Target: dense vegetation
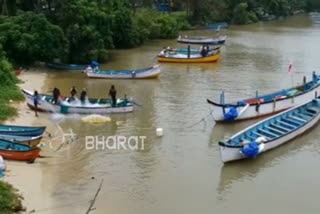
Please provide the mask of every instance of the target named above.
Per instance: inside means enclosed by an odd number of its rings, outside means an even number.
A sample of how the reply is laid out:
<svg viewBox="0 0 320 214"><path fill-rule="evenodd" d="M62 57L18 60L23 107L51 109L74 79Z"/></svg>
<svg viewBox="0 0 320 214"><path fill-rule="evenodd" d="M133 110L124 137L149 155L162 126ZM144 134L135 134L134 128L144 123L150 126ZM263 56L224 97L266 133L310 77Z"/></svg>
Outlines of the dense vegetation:
<svg viewBox="0 0 320 214"><path fill-rule="evenodd" d="M101 61L105 60L107 55L106 50L113 48L128 48L142 45L147 39L170 38L175 38L180 30L190 29L191 25L203 25L210 22L223 21L235 24L245 24L280 16L286 16L301 10L311 10L315 8L320 8L319 0L67 0L0 0L0 11L3 16L0 20L0 43L11 62L21 65L31 64L37 60L42 61L51 61L57 58L65 62L86 63L90 60L96 60ZM162 4L167 4L169 13L161 13L156 9Z"/></svg>
<svg viewBox="0 0 320 214"><path fill-rule="evenodd" d="M20 92L19 88L16 86L17 80L13 73L13 69L11 65L5 57L0 45L0 99L0 121L2 121L12 116L16 115L16 109L10 106L9 107L10 100L19 100L23 99L23 97Z"/></svg>
<svg viewBox="0 0 320 214"><path fill-rule="evenodd" d="M1 181L0 182L0 213L3 214L8 214L15 213L22 210L22 205L18 195L16 194L16 190L14 190L12 186Z"/></svg>

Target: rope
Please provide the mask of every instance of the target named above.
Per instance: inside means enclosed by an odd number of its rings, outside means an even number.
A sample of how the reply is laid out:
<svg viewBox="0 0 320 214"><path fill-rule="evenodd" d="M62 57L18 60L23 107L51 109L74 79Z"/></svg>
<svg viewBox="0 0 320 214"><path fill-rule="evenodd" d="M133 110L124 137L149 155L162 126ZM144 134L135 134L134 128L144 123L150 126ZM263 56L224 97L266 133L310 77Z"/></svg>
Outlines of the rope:
<svg viewBox="0 0 320 214"><path fill-rule="evenodd" d="M210 113L203 117L198 121L189 126L186 127L186 129L192 128L202 123L204 123L204 128L202 129L206 130L207 124L207 118L208 120L209 116L212 116L213 118L212 111L210 111ZM214 118L213 119L214 123L213 125L214 125L216 124Z"/></svg>
<svg viewBox="0 0 320 214"><path fill-rule="evenodd" d="M137 103L133 100L132 99L132 103L137 106L142 108L143 106L141 104Z"/></svg>

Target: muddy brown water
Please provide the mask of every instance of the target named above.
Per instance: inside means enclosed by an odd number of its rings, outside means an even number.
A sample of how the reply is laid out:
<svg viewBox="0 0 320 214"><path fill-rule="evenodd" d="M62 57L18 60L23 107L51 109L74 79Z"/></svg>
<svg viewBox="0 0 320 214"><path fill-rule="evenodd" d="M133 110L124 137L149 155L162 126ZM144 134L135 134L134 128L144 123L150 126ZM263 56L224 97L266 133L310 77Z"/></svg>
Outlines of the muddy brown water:
<svg viewBox="0 0 320 214"><path fill-rule="evenodd" d="M263 154L255 160L245 161L223 165L219 157L217 140L231 135L255 121L250 121L227 125L213 125L209 112L209 107L205 98L218 99L221 90L225 91L226 99L230 101L255 95L257 88L260 94L291 87L291 80L288 74L288 65L292 61L294 70L294 84L300 83L305 74L309 80L314 69L320 71L320 25L314 25L307 16L302 15L279 21L232 27L227 31L228 37L227 43L222 49L222 58L217 64L161 64L162 73L159 79L151 80L111 80L87 79L83 74L76 72L49 72L43 92L56 86L66 95L73 84L80 89L85 87L91 97L105 97L111 84L115 85L121 98L125 94L132 97L143 107L136 107L135 112L130 114L111 115L112 122L96 125L82 123L77 116L62 117L58 114L51 117L63 119L60 124L65 131L70 128L79 136L80 140L56 153L48 165L43 167L43 180L41 185L49 190L53 203L53 209L38 207L44 213L84 213L97 189L101 179L104 179L103 187L96 201L94 213L144 214L181 213L189 214L198 213L257 213L263 214L276 213L318 213L320 206L318 197L320 190L320 174L318 169L320 160L319 126L304 135L277 149ZM175 40L148 41L144 46L136 49L113 51L113 62L101 66L106 69L142 68L151 65L157 53L165 46L177 47ZM146 136L145 151L134 151L86 150L84 139L85 135L103 135ZM164 137L156 137L155 130L158 126L164 129ZM188 33L210 35L211 31L194 31ZM193 125L205 117L207 121Z"/></svg>

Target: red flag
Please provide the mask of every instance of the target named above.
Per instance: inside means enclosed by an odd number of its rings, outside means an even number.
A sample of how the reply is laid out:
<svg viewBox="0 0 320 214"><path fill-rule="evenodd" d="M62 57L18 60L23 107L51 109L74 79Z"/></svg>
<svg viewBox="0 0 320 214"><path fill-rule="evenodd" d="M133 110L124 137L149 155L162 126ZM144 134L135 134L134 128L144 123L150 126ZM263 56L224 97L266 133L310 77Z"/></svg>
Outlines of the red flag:
<svg viewBox="0 0 320 214"><path fill-rule="evenodd" d="M289 75L292 75L293 73L293 67L292 63L290 63L288 71Z"/></svg>

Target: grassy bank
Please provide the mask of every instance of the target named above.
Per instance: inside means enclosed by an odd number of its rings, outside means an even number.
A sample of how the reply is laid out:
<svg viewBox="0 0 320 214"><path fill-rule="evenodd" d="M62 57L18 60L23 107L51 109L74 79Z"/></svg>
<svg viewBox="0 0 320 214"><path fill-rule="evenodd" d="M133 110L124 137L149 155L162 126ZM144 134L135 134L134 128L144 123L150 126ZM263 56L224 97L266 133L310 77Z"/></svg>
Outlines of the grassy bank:
<svg viewBox="0 0 320 214"><path fill-rule="evenodd" d="M17 113L16 109L10 106L10 103L14 101L18 101L23 100L23 96L20 91L20 90L17 85L18 81L13 72L13 69L10 63L4 58L0 59L0 122L5 120L11 117L16 115Z"/></svg>
<svg viewBox="0 0 320 214"><path fill-rule="evenodd" d="M15 85L10 85L12 86L0 86L0 92L1 90L0 97L0 121L3 121L9 118L17 115L17 110L11 106L10 107L11 102L15 101L19 101L23 100L23 96L21 93L19 88Z"/></svg>
<svg viewBox="0 0 320 214"><path fill-rule="evenodd" d="M20 197L17 193L17 190L15 189L10 185L4 182L0 181L0 213L3 214L8 214L15 213L21 211L22 211L23 208L21 202Z"/></svg>

